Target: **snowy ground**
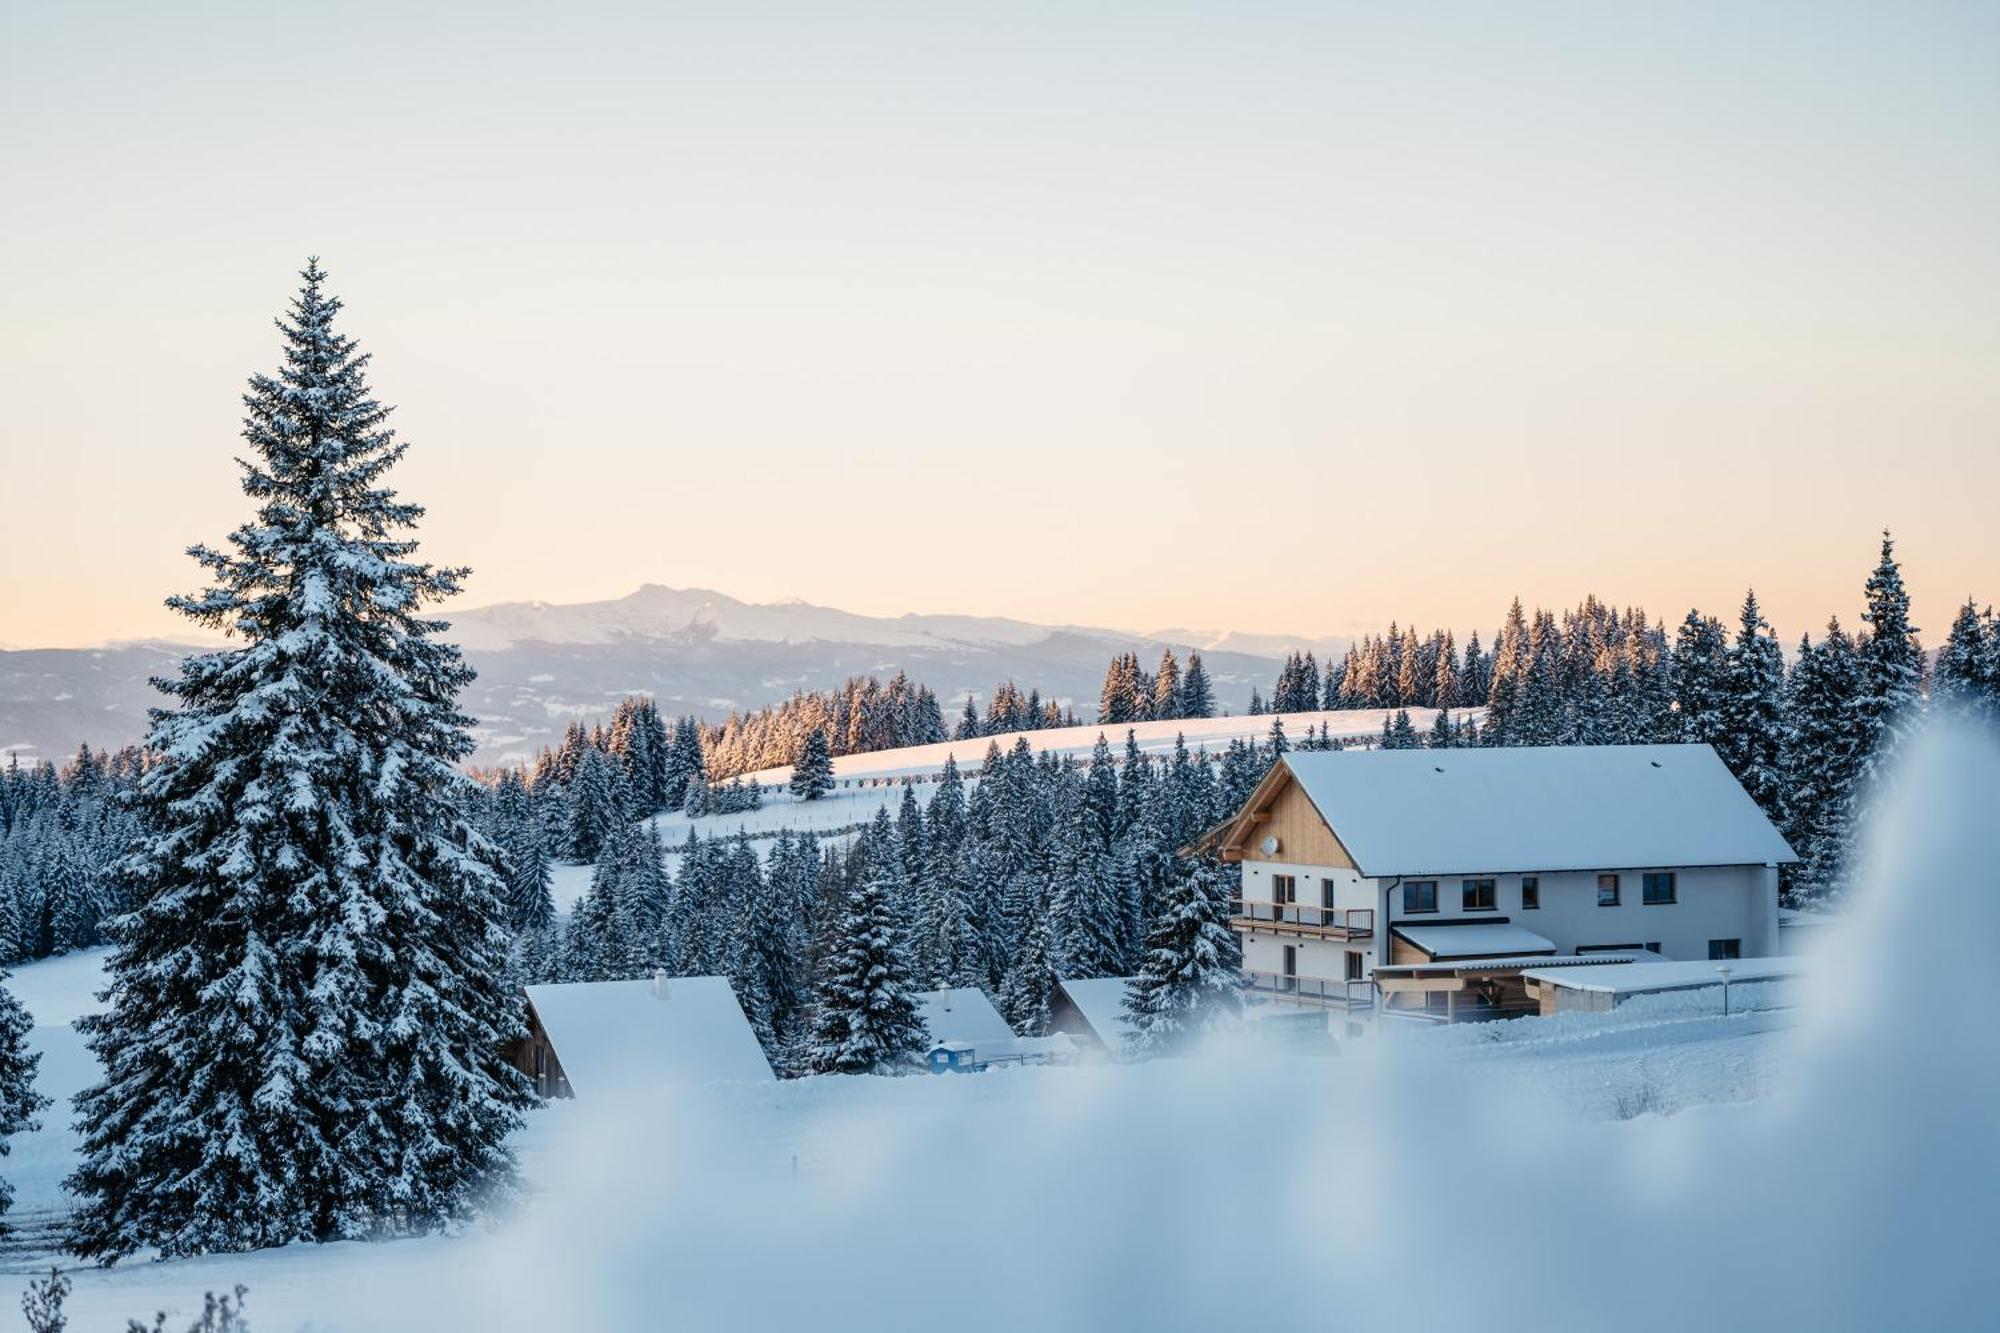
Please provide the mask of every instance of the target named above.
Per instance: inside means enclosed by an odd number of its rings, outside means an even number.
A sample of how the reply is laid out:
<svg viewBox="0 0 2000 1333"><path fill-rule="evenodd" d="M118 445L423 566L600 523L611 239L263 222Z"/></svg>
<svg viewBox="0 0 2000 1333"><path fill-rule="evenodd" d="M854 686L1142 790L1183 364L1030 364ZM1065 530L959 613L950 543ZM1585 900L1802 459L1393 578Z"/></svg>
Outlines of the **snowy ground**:
<svg viewBox="0 0 2000 1333"><path fill-rule="evenodd" d="M1960 1328L1988 1323L1984 1257L2000 1163L1990 1121L2000 1088L1982 981L2000 937L2000 906L1981 846L2000 809L2000 752L1947 746L1912 773L1863 882L1924 889L1921 912L1906 893L1861 894L1800 984L1738 997L1761 1007L1721 1017L1709 995L1642 997L1612 1013L1368 1036L1317 1059L1233 1039L1195 1059L910 1079L823 1078L759 1087L711 1087L633 1107L568 1103L535 1114L517 1146L536 1195L512 1218L456 1238L318 1247L77 1272L72 1329L107 1331L158 1307L193 1310L203 1289L245 1283L258 1333L298 1329L1019 1329L1370 1327L1470 1323L1489 1329L1594 1330ZM61 1053L59 1020L85 1006L93 958L24 967L14 983L37 1014L37 1048ZM9 1162L25 1210L51 1210L68 1138L45 1128Z"/></svg>

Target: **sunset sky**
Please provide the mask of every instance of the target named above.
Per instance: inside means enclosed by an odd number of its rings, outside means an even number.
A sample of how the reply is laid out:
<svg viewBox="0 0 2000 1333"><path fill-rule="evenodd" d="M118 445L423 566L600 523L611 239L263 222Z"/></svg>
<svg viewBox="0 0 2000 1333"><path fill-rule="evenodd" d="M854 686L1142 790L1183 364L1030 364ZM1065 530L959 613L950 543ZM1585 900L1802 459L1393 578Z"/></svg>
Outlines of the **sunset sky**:
<svg viewBox="0 0 2000 1333"><path fill-rule="evenodd" d="M1966 594L2000 601L2000 5L1337 5L467 5L453 19L370 5L121 6L13 0L0 18L0 515L0 644L41 646L183 632L160 600L199 585L185 545L218 541L248 512L232 464L244 378L276 363L276 315L308 253L321 255L413 451L396 481L428 508L426 554L474 567L468 602L611 598L647 581L886 613L949 610L1106 625L1349 634L1399 621L1489 631L1510 597L1568 605L1589 591L1677 618L1692 604L1728 615L1753 581L1785 639L1855 611L1880 528L1894 527L1930 643Z"/></svg>

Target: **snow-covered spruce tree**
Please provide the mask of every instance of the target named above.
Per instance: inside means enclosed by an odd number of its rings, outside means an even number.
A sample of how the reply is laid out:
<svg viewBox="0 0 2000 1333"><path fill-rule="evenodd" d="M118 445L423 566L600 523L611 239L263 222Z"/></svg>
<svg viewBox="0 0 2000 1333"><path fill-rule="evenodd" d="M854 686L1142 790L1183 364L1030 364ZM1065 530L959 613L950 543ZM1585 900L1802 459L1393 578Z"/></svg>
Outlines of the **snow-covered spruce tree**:
<svg viewBox="0 0 2000 1333"><path fill-rule="evenodd" d="M1724 726L1723 709L1727 691L1727 642L1721 622L1692 609L1679 627L1674 644L1669 674L1672 705L1678 723L1674 740L1692 743L1717 743Z"/></svg>
<svg viewBox="0 0 2000 1333"><path fill-rule="evenodd" d="M49 1099L34 1091L34 1078L41 1056L28 1050L26 1040L32 1021L20 1002L5 988L0 986L0 1157L9 1152L7 1138L39 1128L38 1112L50 1105ZM11 1185L0 1179L0 1214L11 1206L13 1196ZM11 1228L0 1222L0 1236L7 1235ZM6 973L0 972L0 981L5 981Z"/></svg>
<svg viewBox="0 0 2000 1333"><path fill-rule="evenodd" d="M1866 802L1888 769L1900 747L1915 728L1922 687L1923 653L1909 619L1909 602L1890 534L1884 531L1879 562L1865 583L1867 636L1858 649L1863 688L1856 705L1861 722L1861 758L1854 799Z"/></svg>
<svg viewBox="0 0 2000 1333"><path fill-rule="evenodd" d="M1786 835L1802 862L1787 874L1786 893L1795 902L1837 898L1842 893L1852 810L1851 794L1860 762L1861 720L1855 705L1864 687L1856 649L1836 618L1819 645L1803 639L1789 679L1783 751Z"/></svg>
<svg viewBox="0 0 2000 1333"><path fill-rule="evenodd" d="M1198 651L1191 650L1180 686L1180 717L1188 719L1201 719L1213 716L1215 705L1213 686Z"/></svg>
<svg viewBox="0 0 2000 1333"><path fill-rule="evenodd" d="M167 1256L433 1230L467 1217L483 1197L513 1190L513 1161L504 1143L533 1094L501 1054L521 1015L507 987L496 853L469 823L469 780L454 766L473 749L455 699L472 674L422 608L459 590L465 571L419 564L410 532L423 511L395 498L382 479L404 453L363 380L367 359L333 324L339 308L314 260L284 321L284 361L276 376L254 376L246 397L244 489L259 508L222 549L193 548L213 586L169 604L205 628L233 632L243 643L192 657L162 687L175 706L156 711L137 801L144 833L119 868L133 910L113 921L106 1011L81 1021L106 1077L76 1098L83 1156L67 1186L81 1199L69 1236L75 1252L108 1261L150 1245Z"/></svg>
<svg viewBox="0 0 2000 1333"><path fill-rule="evenodd" d="M1719 756L1765 813L1775 819L1782 816L1781 748L1784 735L1784 702L1786 675L1783 654L1759 608L1753 589L1742 604L1739 632L1725 654L1724 690L1720 703L1720 728L1714 742Z"/></svg>
<svg viewBox="0 0 2000 1333"><path fill-rule="evenodd" d="M815 991L811 1062L816 1073L887 1073L913 1067L926 1048L928 1035L906 984L907 966L897 939L897 923L890 906L889 867L873 866L848 893L833 922Z"/></svg>
<svg viewBox="0 0 2000 1333"><path fill-rule="evenodd" d="M818 800L834 787L832 759L826 733L816 726L806 733L795 761L790 784L790 791L802 801Z"/></svg>
<svg viewBox="0 0 2000 1333"><path fill-rule="evenodd" d="M1184 866L1171 883L1165 903L1147 935L1141 966L1129 987L1123 1008L1133 1021L1132 1055L1167 1055L1183 1049L1217 1021L1240 1013L1241 964L1223 901L1210 890L1195 867Z"/></svg>
<svg viewBox="0 0 2000 1333"><path fill-rule="evenodd" d="M1990 616L1982 617L1972 599L1968 598L1956 615L1945 644L1939 651L1934 664L1931 698L1934 703L1949 706L1975 716L1991 717L1994 711L1995 694L2000 682L1989 678L1991 651L1988 623Z"/></svg>

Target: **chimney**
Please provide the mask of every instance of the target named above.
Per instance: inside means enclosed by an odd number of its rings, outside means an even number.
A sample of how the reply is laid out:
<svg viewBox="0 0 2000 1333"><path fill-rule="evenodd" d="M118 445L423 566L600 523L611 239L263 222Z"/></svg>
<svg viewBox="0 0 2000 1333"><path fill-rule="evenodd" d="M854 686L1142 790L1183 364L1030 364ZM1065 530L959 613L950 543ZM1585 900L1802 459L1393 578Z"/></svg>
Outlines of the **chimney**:
<svg viewBox="0 0 2000 1333"><path fill-rule="evenodd" d="M668 978L664 969L656 968L652 971L651 982L651 995L658 1000L667 1000L670 995L670 987Z"/></svg>

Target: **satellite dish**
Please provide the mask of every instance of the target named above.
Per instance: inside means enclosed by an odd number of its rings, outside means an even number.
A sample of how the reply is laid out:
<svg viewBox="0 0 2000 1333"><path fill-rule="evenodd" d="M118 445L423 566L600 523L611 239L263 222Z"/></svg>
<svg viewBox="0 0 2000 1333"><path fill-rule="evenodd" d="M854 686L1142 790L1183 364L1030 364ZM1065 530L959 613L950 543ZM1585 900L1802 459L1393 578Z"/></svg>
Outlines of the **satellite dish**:
<svg viewBox="0 0 2000 1333"><path fill-rule="evenodd" d="M1281 844L1279 838L1275 835L1269 835L1262 840L1261 849L1265 855L1275 855L1280 849Z"/></svg>

